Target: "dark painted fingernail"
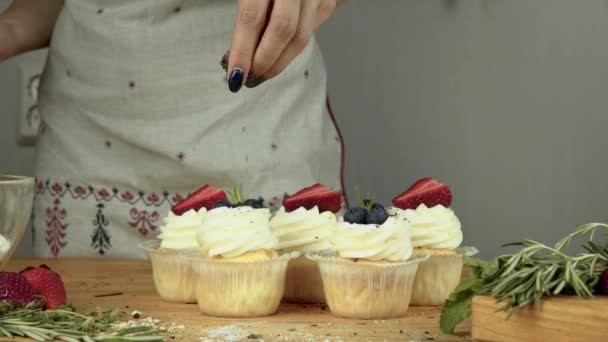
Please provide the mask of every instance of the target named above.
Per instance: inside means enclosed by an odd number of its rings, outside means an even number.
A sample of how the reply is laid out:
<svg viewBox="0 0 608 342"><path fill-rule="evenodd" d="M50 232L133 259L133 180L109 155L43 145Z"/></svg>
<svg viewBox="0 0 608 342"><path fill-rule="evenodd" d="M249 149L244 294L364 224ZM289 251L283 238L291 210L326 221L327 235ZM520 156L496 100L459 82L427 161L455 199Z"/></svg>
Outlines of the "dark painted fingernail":
<svg viewBox="0 0 608 342"><path fill-rule="evenodd" d="M258 76L251 74L250 75L245 83L245 86L249 88L253 88L258 86L266 80L263 76Z"/></svg>
<svg viewBox="0 0 608 342"><path fill-rule="evenodd" d="M230 75L229 79L228 80L228 85L231 92L235 93L239 91L242 86L243 82L244 75L243 71L239 68L235 68Z"/></svg>

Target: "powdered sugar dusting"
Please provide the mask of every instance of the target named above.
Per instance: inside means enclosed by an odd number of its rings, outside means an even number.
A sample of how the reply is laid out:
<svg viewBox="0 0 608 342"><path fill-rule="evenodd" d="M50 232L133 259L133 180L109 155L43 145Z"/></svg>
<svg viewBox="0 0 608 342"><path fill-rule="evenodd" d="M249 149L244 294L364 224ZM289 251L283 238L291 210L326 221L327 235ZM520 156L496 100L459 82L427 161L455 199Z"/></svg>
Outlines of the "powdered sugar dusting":
<svg viewBox="0 0 608 342"><path fill-rule="evenodd" d="M275 327L269 330L267 323L237 323L233 324L203 328L201 332L200 342L223 341L231 342L238 341L256 341L260 342L266 340L286 342L296 341L309 342L328 342L345 341L344 337L329 336L329 334L322 336L316 335L305 331L306 326L302 325L287 329ZM260 330L266 331L266 333L261 333Z"/></svg>
<svg viewBox="0 0 608 342"><path fill-rule="evenodd" d="M200 339L201 342L222 341L232 342L235 341L242 341L252 334L247 331L236 325L226 325L217 327L203 328L201 332L202 336Z"/></svg>

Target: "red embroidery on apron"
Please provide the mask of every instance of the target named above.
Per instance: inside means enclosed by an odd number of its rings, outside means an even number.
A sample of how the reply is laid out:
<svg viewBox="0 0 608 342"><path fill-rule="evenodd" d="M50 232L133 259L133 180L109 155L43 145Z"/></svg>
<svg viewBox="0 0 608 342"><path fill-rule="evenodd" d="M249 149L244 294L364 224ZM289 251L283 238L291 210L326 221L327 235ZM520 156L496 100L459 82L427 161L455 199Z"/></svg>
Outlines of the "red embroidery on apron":
<svg viewBox="0 0 608 342"><path fill-rule="evenodd" d="M141 210L141 211L136 208L131 208L130 213L132 220L128 222L129 226L135 229L144 237L146 237L150 231L155 231L158 227L155 223L159 220L159 214L156 210L149 212L146 210Z"/></svg>
<svg viewBox="0 0 608 342"><path fill-rule="evenodd" d="M52 253L56 258L61 251L67 244L66 237L68 224L63 221L67 218L67 213L66 209L60 207L61 202L59 198L54 199L54 208L47 208L46 213L47 218L46 223L47 227L46 234L46 241L49 246Z"/></svg>

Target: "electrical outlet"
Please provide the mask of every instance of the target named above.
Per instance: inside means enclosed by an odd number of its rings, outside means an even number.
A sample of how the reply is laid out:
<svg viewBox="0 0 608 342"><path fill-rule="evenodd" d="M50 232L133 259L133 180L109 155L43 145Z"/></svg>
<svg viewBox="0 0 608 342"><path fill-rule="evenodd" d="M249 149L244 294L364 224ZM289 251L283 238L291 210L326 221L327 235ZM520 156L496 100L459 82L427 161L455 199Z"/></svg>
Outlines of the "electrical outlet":
<svg viewBox="0 0 608 342"><path fill-rule="evenodd" d="M19 65L20 87L20 108L18 122L18 143L22 145L35 145L41 120L38 108L38 88L43 67L43 59L39 58L30 58L21 60Z"/></svg>

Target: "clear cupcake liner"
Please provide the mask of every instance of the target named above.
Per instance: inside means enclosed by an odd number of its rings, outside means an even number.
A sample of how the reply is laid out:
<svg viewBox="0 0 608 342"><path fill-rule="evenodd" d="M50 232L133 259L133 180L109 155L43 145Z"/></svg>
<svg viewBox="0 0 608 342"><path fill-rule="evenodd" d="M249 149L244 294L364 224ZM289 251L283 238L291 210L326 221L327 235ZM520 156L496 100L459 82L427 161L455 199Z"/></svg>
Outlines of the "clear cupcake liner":
<svg viewBox="0 0 608 342"><path fill-rule="evenodd" d="M196 273L192 270L188 256L196 252L192 250L176 250L160 249L160 240L150 240L141 244L140 247L149 253L152 266L154 283L158 294L164 301L175 303L196 303L195 288Z"/></svg>
<svg viewBox="0 0 608 342"><path fill-rule="evenodd" d="M300 303L325 303L325 297L321 275L317 263L303 256L300 257L290 260L287 269L285 287L283 298L283 302Z"/></svg>
<svg viewBox="0 0 608 342"><path fill-rule="evenodd" d="M416 256L407 261L394 263L355 262L344 260L325 254L310 254L306 256L311 260L318 262L323 282L326 299L332 313L345 318L366 319L386 319L403 317L408 310L414 278L419 264L428 259L428 255Z"/></svg>
<svg viewBox="0 0 608 342"><path fill-rule="evenodd" d="M429 259L425 262L420 264L414 282L410 305L414 306L432 306L443 305L453 290L457 287L461 280L463 265L463 256L473 256L479 252L475 247L462 247L455 249L456 254L445 254L431 255Z"/></svg>
<svg viewBox="0 0 608 342"><path fill-rule="evenodd" d="M199 308L206 315L218 317L256 317L272 315L277 309L283 295L287 267L290 260L299 257L301 253L293 252L267 260L247 261L235 261L217 260L200 255L196 256L189 256L193 270L197 275L195 293Z"/></svg>

